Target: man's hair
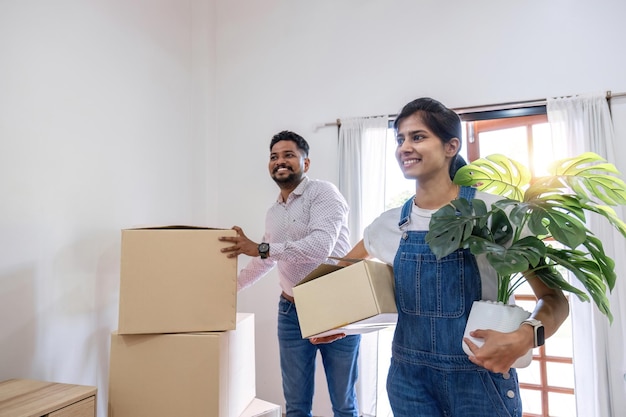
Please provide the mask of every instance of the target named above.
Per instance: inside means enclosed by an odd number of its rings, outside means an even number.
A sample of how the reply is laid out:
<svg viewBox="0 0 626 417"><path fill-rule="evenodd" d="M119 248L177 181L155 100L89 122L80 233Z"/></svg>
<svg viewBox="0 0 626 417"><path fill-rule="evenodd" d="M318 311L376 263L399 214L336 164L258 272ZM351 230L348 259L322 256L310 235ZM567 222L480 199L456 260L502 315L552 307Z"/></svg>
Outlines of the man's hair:
<svg viewBox="0 0 626 417"><path fill-rule="evenodd" d="M309 146L306 140L301 136L291 131L285 130L274 135L270 143L270 151L277 142L286 140L294 142L299 150L303 153L304 157L308 157L309 151Z"/></svg>

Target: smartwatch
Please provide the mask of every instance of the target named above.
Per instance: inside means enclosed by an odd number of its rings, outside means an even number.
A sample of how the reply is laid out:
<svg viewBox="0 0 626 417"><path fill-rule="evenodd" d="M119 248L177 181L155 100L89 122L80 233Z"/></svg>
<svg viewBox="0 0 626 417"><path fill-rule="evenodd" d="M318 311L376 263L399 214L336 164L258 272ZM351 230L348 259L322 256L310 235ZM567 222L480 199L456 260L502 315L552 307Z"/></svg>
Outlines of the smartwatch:
<svg viewBox="0 0 626 417"><path fill-rule="evenodd" d="M531 326L534 330L534 348L544 345L545 341L545 336L544 327L541 321L534 319L527 319L522 322L521 325L526 324Z"/></svg>
<svg viewBox="0 0 626 417"><path fill-rule="evenodd" d="M258 246L258 250L259 254L262 259L266 259L269 255L269 253L270 247L268 243L262 242L264 243L259 244Z"/></svg>

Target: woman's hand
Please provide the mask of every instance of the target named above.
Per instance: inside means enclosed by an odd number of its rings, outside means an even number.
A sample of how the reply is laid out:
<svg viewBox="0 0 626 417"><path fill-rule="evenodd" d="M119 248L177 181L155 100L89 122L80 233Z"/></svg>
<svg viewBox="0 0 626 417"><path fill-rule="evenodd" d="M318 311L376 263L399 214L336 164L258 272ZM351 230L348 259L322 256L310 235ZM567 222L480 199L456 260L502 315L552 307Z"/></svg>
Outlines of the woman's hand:
<svg viewBox="0 0 626 417"><path fill-rule="evenodd" d="M491 371L497 373L504 373L508 372L514 362L532 348L534 343L534 335L530 326L521 326L518 330L508 333L504 333L492 330L476 330L470 333L470 336L484 340L484 344L480 347L474 343L468 338L463 339L473 353L469 357L470 361Z"/></svg>
<svg viewBox="0 0 626 417"><path fill-rule="evenodd" d="M308 339L311 343L316 345L321 344L330 343L336 340L342 339L342 338L346 337L346 334L342 333L338 333L340 334L335 334L327 336L321 337L312 337Z"/></svg>

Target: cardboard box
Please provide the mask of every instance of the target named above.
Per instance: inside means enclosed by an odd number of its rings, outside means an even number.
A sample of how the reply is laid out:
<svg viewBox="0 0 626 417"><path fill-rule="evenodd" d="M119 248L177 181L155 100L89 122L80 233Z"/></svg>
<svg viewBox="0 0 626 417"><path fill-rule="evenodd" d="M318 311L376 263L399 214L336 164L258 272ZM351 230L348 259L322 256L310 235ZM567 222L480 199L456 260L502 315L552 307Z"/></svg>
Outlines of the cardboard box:
<svg viewBox="0 0 626 417"><path fill-rule="evenodd" d="M281 417L281 406L262 400L255 398L251 403L244 411L239 417Z"/></svg>
<svg viewBox="0 0 626 417"><path fill-rule="evenodd" d="M121 335L113 332L111 338L108 417L161 417L186 416L239 417L256 396L255 375L254 314L238 313L237 318L237 330L219 332L142 335Z"/></svg>
<svg viewBox="0 0 626 417"><path fill-rule="evenodd" d="M397 324L397 312L395 302L393 268L379 261L363 260L346 267L327 264L323 264L302 280L293 290L303 338L317 337L340 333L357 334L378 330Z"/></svg>
<svg viewBox="0 0 626 417"><path fill-rule="evenodd" d="M236 232L232 230L177 226L122 230L118 334L199 332L233 330L236 324L237 278L237 258L229 258L219 250L233 244L218 241L218 236L235 236Z"/></svg>

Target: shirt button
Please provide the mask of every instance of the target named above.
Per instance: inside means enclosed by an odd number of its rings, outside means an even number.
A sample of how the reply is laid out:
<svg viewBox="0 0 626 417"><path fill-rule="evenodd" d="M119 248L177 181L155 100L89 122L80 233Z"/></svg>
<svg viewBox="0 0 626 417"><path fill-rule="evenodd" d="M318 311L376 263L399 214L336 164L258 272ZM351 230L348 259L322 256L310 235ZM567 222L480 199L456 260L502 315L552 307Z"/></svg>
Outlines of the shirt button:
<svg viewBox="0 0 626 417"><path fill-rule="evenodd" d="M508 372L506 372L502 374L503 378L506 380L510 379L510 373Z"/></svg>
<svg viewBox="0 0 626 417"><path fill-rule="evenodd" d="M507 391L507 394L506 394L508 398L512 398L511 399L515 397L515 394L513 390L511 390Z"/></svg>

